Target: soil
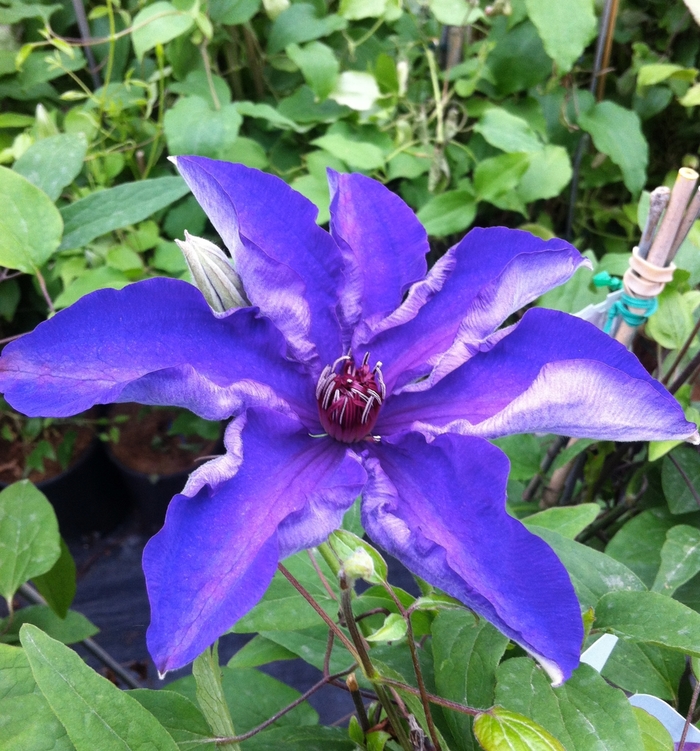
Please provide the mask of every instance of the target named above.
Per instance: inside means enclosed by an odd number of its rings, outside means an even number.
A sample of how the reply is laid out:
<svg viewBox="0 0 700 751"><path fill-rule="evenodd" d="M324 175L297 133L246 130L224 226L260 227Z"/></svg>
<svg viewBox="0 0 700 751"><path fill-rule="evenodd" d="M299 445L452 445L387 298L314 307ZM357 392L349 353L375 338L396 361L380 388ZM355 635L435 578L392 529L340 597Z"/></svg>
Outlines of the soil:
<svg viewBox="0 0 700 751"><path fill-rule="evenodd" d="M55 450L61 445L69 431L74 431L75 437L71 459L66 468L61 465L58 460L44 459L44 472L33 470L26 476L30 481L36 484L53 478L75 465L86 451L94 439L97 432L93 424L78 424L73 421L56 421L42 431L36 441L23 441L20 437L10 440L2 437L2 428L9 428L13 435L18 435L17 415L4 410L0 415L0 483L10 484L23 479L27 458L40 440L47 440ZM87 418L96 416L91 412L77 417Z"/></svg>
<svg viewBox="0 0 700 751"><path fill-rule="evenodd" d="M179 412L173 409L149 407L133 403L126 403L110 406L109 417L113 419L120 416L128 416L128 420L116 423L119 430L119 442L109 444L109 450L116 460L129 469L148 475L167 476L190 470L196 464L198 459L217 453L220 444L219 440L207 440L197 436L168 435L169 429Z"/></svg>

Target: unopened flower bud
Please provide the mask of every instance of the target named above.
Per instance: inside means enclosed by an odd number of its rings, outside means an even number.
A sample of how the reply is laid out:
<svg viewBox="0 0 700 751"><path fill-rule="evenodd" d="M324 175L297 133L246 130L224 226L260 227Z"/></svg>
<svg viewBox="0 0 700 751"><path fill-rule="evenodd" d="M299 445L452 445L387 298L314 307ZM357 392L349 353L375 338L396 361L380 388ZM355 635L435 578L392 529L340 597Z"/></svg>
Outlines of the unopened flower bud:
<svg viewBox="0 0 700 751"><path fill-rule="evenodd" d="M363 548L359 547L344 561L343 570L346 576L352 579L359 579L370 580L373 576L375 572L374 562L368 552Z"/></svg>
<svg viewBox="0 0 700 751"><path fill-rule="evenodd" d="M192 275L195 284L213 310L221 313L233 308L244 307L250 304L246 297L241 281L230 260L222 250L208 240L191 235L185 230L185 241L175 241L183 253L186 262Z"/></svg>
<svg viewBox="0 0 700 751"><path fill-rule="evenodd" d="M290 0L263 0L263 5L266 15L273 21L284 11L290 6Z"/></svg>

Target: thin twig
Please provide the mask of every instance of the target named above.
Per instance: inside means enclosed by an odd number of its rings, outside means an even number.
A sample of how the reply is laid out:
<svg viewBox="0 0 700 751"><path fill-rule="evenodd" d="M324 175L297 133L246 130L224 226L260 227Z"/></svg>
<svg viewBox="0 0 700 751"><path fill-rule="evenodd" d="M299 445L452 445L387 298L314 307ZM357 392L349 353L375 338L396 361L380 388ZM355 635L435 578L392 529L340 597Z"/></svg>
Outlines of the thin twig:
<svg viewBox="0 0 700 751"><path fill-rule="evenodd" d="M700 365L700 350L691 360L681 373L668 388L668 389L671 394L675 394L676 392L686 381L691 380L693 375Z"/></svg>
<svg viewBox="0 0 700 751"><path fill-rule="evenodd" d="M25 335L24 334L25 333L15 335L2 339L0 339L0 345L13 341Z"/></svg>
<svg viewBox="0 0 700 751"><path fill-rule="evenodd" d="M310 594L286 568L283 564L278 563L278 569L290 583L304 598L324 621L334 633L343 643L353 656L357 658L355 646L353 644L343 632L340 628L325 612L316 602Z"/></svg>
<svg viewBox="0 0 700 751"><path fill-rule="evenodd" d="M346 683L355 707L359 723L365 735L369 730L370 726L365 707L355 675L352 673L346 677Z"/></svg>
<svg viewBox="0 0 700 751"><path fill-rule="evenodd" d="M472 716L480 714L483 710L478 710L443 698L427 692L427 696L431 703L451 709L454 711ZM388 678L382 677L380 682L387 685L420 697L419 690L409 685Z"/></svg>
<svg viewBox="0 0 700 751"><path fill-rule="evenodd" d="M306 551L313 566L318 576L329 595L333 600L337 600L337 596L330 585L327 579L320 568L311 549L307 549Z"/></svg>
<svg viewBox="0 0 700 751"><path fill-rule="evenodd" d="M429 701L419 660L417 653L411 619L411 614L405 609L393 590L389 585L385 585L385 589L390 595L407 625L407 640L412 660L421 700L431 738L436 751L441 751L441 748L432 716L430 708Z"/></svg>
<svg viewBox="0 0 700 751"><path fill-rule="evenodd" d="M670 379L671 376L680 363L682 359L686 354L694 339L700 329L700 318L699 318L689 336L686 340L674 361L667 372L661 380L662 384L666 385Z"/></svg>
<svg viewBox="0 0 700 751"><path fill-rule="evenodd" d="M538 488L557 457L569 440L567 436L558 436L550 445L540 465L540 472L532 478L522 495L522 500L528 502L532 500Z"/></svg>
<svg viewBox="0 0 700 751"><path fill-rule="evenodd" d="M308 699L312 695L331 681L336 680L347 675L356 669L357 665L353 664L350 668L330 676L324 677L308 690L291 703L264 722L246 733L237 736L213 738L199 741L203 743L214 743L218 744L243 742L257 734Z"/></svg>
<svg viewBox="0 0 700 751"><path fill-rule="evenodd" d="M334 640L334 632L329 629L326 650L324 656L323 669L323 673L324 677L329 676L330 672L330 662Z"/></svg>
<svg viewBox="0 0 700 751"><path fill-rule="evenodd" d="M675 458L670 452L667 456L675 466L681 476L699 507L700 507L700 496L694 487L689 477Z"/></svg>
<svg viewBox="0 0 700 751"><path fill-rule="evenodd" d="M695 709L700 693L700 681L696 680L694 689L689 709L678 747L678 751L683 751L687 735L691 724Z"/></svg>
<svg viewBox="0 0 700 751"><path fill-rule="evenodd" d="M55 309L52 301L49 295L44 278L40 272L39 269L35 269L35 274L43 296L51 313L55 313Z"/></svg>

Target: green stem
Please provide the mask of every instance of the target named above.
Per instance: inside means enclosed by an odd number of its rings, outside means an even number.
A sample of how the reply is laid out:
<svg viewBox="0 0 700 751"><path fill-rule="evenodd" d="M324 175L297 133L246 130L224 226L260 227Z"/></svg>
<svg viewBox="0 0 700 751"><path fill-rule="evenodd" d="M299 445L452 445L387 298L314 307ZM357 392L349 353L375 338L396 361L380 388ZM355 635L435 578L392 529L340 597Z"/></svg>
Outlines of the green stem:
<svg viewBox="0 0 700 751"><path fill-rule="evenodd" d="M341 568L340 562L337 556L327 542L324 542L317 546L317 549L332 572L335 577L339 576Z"/></svg>
<svg viewBox="0 0 700 751"><path fill-rule="evenodd" d="M202 711L214 735L218 737L227 738L235 737L235 732L229 709L223 692L221 674L218 657L218 642L215 642L211 649L207 649L193 662L192 673L196 683L196 697ZM219 747L231 751L241 751L238 742L222 742Z"/></svg>

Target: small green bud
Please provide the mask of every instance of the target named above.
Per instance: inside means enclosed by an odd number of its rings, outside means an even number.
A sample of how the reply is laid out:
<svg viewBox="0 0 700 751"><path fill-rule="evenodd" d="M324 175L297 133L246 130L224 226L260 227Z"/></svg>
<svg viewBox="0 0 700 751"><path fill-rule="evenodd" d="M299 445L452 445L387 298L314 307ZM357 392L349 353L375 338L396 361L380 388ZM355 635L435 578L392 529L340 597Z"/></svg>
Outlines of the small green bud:
<svg viewBox="0 0 700 751"><path fill-rule="evenodd" d="M343 571L348 578L355 579L363 579L370 582L375 573L375 567L372 558L364 548L358 547L343 563Z"/></svg>
<svg viewBox="0 0 700 751"><path fill-rule="evenodd" d="M222 250L208 240L191 235L185 230L185 241L175 241L183 254L196 286L201 292L212 309L216 312L222 313L233 308L246 307L250 304L246 297L241 281L230 260Z"/></svg>

